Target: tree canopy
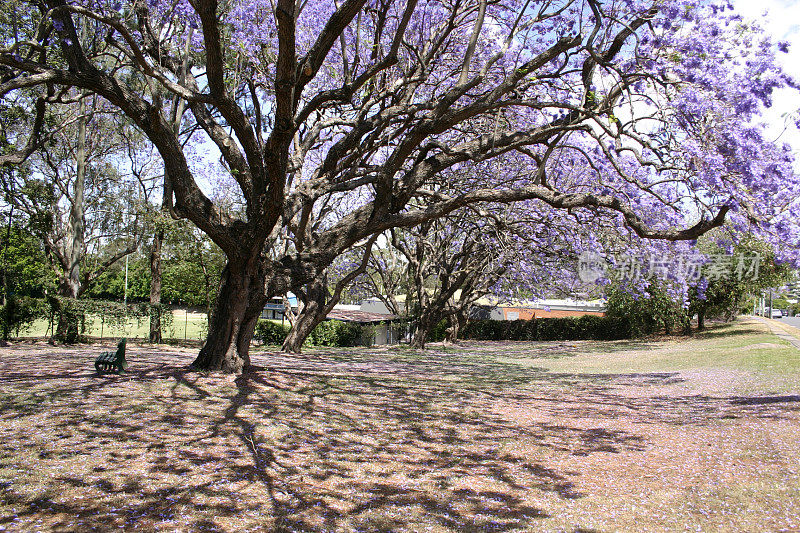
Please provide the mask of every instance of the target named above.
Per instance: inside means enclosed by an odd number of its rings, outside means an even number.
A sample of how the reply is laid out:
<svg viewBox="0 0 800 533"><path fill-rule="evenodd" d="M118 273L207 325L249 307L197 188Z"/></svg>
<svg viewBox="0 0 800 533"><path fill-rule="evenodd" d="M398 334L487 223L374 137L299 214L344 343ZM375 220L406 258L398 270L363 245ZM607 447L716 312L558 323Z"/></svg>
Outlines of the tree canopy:
<svg viewBox="0 0 800 533"><path fill-rule="evenodd" d="M189 219L223 250L227 259L207 342L194 365L237 372L247 363L250 338L266 298L313 282L345 251L373 235L397 227L412 227L472 204L526 201L568 212L579 226L600 212L642 239L691 240L726 221L790 243L798 242L796 193L799 185L790 148L766 139L758 117L776 88L798 86L778 65L774 56L782 48L723 4L682 0L557 0L392 1L388 0L296 1L134 0L23 0L12 28L5 27L0 55L0 95L9 98L30 91L37 106L60 102L73 88L99 97L126 116L155 147L164 162L165 205L174 216ZM17 136L6 154L19 158L39 133ZM210 196L207 183L233 183L225 205ZM218 166L198 156L212 148L220 155ZM458 188L446 186L453 175L460 175Z"/></svg>

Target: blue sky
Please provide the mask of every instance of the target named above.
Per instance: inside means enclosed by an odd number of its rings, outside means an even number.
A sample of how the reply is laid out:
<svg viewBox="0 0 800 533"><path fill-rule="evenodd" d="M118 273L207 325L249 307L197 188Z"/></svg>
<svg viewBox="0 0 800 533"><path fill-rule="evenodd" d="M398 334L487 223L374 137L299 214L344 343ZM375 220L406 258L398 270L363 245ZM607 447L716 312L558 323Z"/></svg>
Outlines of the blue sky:
<svg viewBox="0 0 800 533"><path fill-rule="evenodd" d="M757 19L766 30L773 35L776 41L788 41L790 45L789 54L779 54L779 59L788 73L800 80L800 0L733 0L734 8L746 18ZM770 128L770 133L793 146L796 154L800 157L800 132L794 127L785 128L787 116L796 118L800 107L800 97L795 91L781 90L775 94L773 107L764 114Z"/></svg>

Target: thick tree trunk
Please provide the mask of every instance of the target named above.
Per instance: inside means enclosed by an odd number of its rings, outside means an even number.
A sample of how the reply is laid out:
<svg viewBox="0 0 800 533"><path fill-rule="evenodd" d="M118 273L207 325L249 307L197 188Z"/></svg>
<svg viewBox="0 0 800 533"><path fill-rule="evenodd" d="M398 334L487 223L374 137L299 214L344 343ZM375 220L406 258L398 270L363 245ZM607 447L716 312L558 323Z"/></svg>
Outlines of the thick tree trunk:
<svg viewBox="0 0 800 533"><path fill-rule="evenodd" d="M705 328L704 320L705 316L705 311L704 309L700 309L699 311L698 309L698 316L697 320L698 324L697 329L698 327L698 331L704 330Z"/></svg>
<svg viewBox="0 0 800 533"><path fill-rule="evenodd" d="M410 344L412 348L419 349L424 349L427 341L428 332L424 329L418 326L413 335Z"/></svg>
<svg viewBox="0 0 800 533"><path fill-rule="evenodd" d="M454 343L458 342L458 337L466 322L466 317L464 312L459 311L448 317L449 326L446 333L446 337L445 341L448 343Z"/></svg>
<svg viewBox="0 0 800 533"><path fill-rule="evenodd" d="M324 313L319 312L318 306L314 305L315 309L314 311L300 313L285 340L282 347L282 351L292 353L301 353L303 343L313 331L315 327L325 319Z"/></svg>
<svg viewBox="0 0 800 533"><path fill-rule="evenodd" d="M81 321L81 317L72 313L69 309L61 308L58 313L58 321L53 340L70 344L76 342L80 339L80 335L79 326ZM65 274L62 278L58 288L58 295L65 298L77 298L80 286L79 284L74 283L74 280Z"/></svg>
<svg viewBox="0 0 800 533"><path fill-rule="evenodd" d="M151 306L150 315L150 325L149 338L151 343L162 343L161 320L161 314L162 310L161 305L162 278L161 250L164 237L164 230L162 229L157 231L154 237L150 257L151 282L150 293L150 302Z"/></svg>
<svg viewBox="0 0 800 533"><path fill-rule="evenodd" d="M80 272L83 255L85 227L84 197L86 164L86 105L84 97L79 99L78 134L76 156L76 172L64 245L64 269L59 286L58 292L59 296L70 298L77 298L81 292L81 277ZM75 342L79 339L78 323L80 318L62 311L59 315L59 319L55 339L64 342Z"/></svg>
<svg viewBox="0 0 800 533"><path fill-rule="evenodd" d="M427 314L423 313L417 322L417 326L412 337L411 343L411 347L417 349L424 349L431 332L438 322Z"/></svg>
<svg viewBox="0 0 800 533"><path fill-rule="evenodd" d="M301 353L303 343L308 337L317 325L321 323L325 318L327 314L326 303L326 279L315 279L307 284L306 293L306 298L302 307L294 321L292 327L283 344L282 351L293 353Z"/></svg>
<svg viewBox="0 0 800 533"><path fill-rule="evenodd" d="M231 373L241 373L250 363L249 350L256 324L266 301L265 290L265 267L255 256L247 261L229 260L222 273L219 294L211 318L208 336L205 344L191 366L203 370L213 370Z"/></svg>

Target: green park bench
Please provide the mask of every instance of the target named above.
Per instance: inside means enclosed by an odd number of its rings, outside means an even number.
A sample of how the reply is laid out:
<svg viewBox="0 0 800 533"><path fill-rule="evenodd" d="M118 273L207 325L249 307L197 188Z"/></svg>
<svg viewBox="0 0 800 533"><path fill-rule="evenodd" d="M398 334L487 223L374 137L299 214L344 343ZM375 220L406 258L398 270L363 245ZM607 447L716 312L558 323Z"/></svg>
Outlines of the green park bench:
<svg viewBox="0 0 800 533"><path fill-rule="evenodd" d="M95 361L95 367L98 373L101 374L108 372L122 373L126 369L128 365L125 358L126 338L122 338L118 343L116 351L102 352Z"/></svg>

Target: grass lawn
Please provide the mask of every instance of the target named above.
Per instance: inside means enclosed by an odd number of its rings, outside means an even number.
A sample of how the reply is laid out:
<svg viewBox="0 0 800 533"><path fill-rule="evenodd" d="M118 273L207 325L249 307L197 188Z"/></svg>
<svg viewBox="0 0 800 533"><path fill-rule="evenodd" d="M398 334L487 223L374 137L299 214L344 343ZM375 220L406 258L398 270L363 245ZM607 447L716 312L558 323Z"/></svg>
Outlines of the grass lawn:
<svg viewBox="0 0 800 533"><path fill-rule="evenodd" d="M179 340L201 340L205 338L207 330L207 314L182 310L173 310L173 321L171 327L161 330L167 338ZM149 338L149 318L130 318L123 327L116 326L112 327L107 324L103 324L99 316L89 315L89 336L96 339L111 339L123 337L143 339ZM42 338L47 337L49 324L46 320L36 320L27 331L22 332L23 337Z"/></svg>
<svg viewBox="0 0 800 533"><path fill-rule="evenodd" d="M103 346L58 347L20 342L0 352L0 531L105 531L114 528L166 531L665 531L771 531L800 529L800 352L756 321L743 321L691 337L629 342L469 343L417 352L404 347L309 350L300 357L256 350L251 372L238 377L187 372L194 350L162 346L129 346L129 373L96 377L91 362Z"/></svg>

